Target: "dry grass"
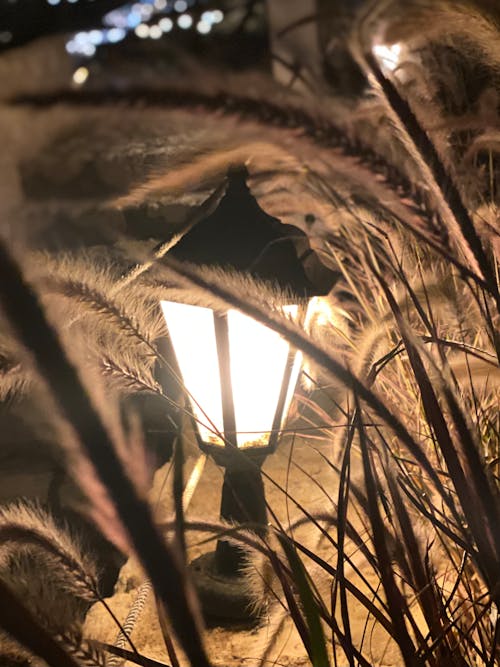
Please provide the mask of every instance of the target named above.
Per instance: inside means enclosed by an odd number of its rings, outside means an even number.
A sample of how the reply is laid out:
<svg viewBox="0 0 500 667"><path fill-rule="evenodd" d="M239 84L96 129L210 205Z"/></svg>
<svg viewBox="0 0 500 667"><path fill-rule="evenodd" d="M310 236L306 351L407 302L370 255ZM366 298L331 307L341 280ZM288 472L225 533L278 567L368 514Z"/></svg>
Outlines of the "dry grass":
<svg viewBox="0 0 500 667"><path fill-rule="evenodd" d="M101 532L127 555L136 555L151 583L171 664L211 665L184 548L186 536L227 532L249 550L249 586L277 632L262 649L261 661L271 657L288 616L295 626L311 665L372 665L369 643L352 621L359 609L392 640L407 667L494 666L500 659L498 646L500 594L499 396L498 171L498 109L486 103L498 95L498 18L487 2L369 2L354 24L349 45L371 89L355 104L329 94L308 100L256 78L255 96L247 96L245 79L229 78L223 91L213 73L188 91L174 77L160 90L137 89L120 93L62 91L13 101L22 118L37 118L34 133L58 139L58 112L65 128L90 130L82 118L89 113L106 128L110 114L130 129L152 119L162 131L170 128L171 158L95 203L102 215L144 211L154 198L172 203L193 189L198 204L205 198L205 210L214 210L224 193L228 168L246 166L253 195L265 211L303 229L323 261L342 276L307 331L283 316L279 306L282 295L244 277L176 262L167 252L200 213L151 242L136 242L124 229L114 230L115 238L92 248L39 252L43 230L58 231L53 215L42 206L34 233L27 224L0 228L0 304L4 315L0 352L0 398L6 407L32 406L31 424L49 433L70 475L86 496L86 511ZM302 389L301 423L310 428L309 445L328 442L335 456L321 459L331 481L331 511L318 513L279 485L296 518L282 523L274 517L267 537L261 540L247 530L183 516L181 455L174 457L174 520L160 528L146 497L151 474L139 409L131 409L130 397L160 400L166 425L175 431L187 405L173 358L160 342L164 335L158 299L183 293L189 301L220 309L236 307L277 331L306 356L309 396ZM51 571L58 568L57 582L64 591L100 597L89 557L36 509L20 505L1 514L0 539L8 555L27 552L26 563L41 562ZM89 643L73 625L52 627L49 601L46 620L35 603L35 583L23 602L13 599L14 616L0 606L0 624L13 638L3 653L16 662L32 652L52 665L103 664L106 646ZM395 73L386 72L371 54L381 36L402 42L401 62ZM120 642L116 654L144 665L140 647ZM28 222L33 209L23 200L16 202L21 224ZM146 101L143 111L114 108L119 102ZM311 475L311 488L328 495L323 485ZM423 38L421 26L431 21L436 27ZM482 88L473 76L482 67ZM159 385L158 368L169 378ZM307 540L316 531L321 543Z"/></svg>

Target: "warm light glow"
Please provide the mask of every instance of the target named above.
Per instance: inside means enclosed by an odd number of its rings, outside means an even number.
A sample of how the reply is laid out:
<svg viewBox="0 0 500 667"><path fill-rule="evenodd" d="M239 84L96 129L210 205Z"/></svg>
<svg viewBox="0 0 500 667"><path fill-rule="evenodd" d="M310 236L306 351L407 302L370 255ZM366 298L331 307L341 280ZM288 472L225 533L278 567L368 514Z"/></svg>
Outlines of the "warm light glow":
<svg viewBox="0 0 500 667"><path fill-rule="evenodd" d="M231 310L228 314L230 344L231 372L237 431L237 443L240 447L263 438L268 440L276 410L289 350L289 344L275 332L238 311ZM296 315L297 306L286 306L289 314Z"/></svg>
<svg viewBox="0 0 500 667"><path fill-rule="evenodd" d="M399 63L401 52L401 46L398 42L392 45L375 45L373 48L373 52L378 59L385 68L392 71L395 70Z"/></svg>
<svg viewBox="0 0 500 667"><path fill-rule="evenodd" d="M237 443L239 447L251 445L267 445L274 420L287 363L290 346L280 335L238 311L230 310L227 315L229 338L230 366L237 434ZM199 427L202 440L216 444L223 444L210 429L207 416L219 431L223 433L220 375L212 310L200 307L163 301L161 304L186 389L199 405L192 404L193 413L201 423ZM301 354L296 354L283 414L285 415L293 395L301 364ZM293 316L297 314L298 306L285 306L284 311Z"/></svg>
<svg viewBox="0 0 500 667"><path fill-rule="evenodd" d="M77 69L73 74L73 82L77 85L83 85L87 79L89 75L89 69L83 66Z"/></svg>
<svg viewBox="0 0 500 667"><path fill-rule="evenodd" d="M141 23L135 29L135 33L139 38L143 39L149 37L149 27L147 24Z"/></svg>
<svg viewBox="0 0 500 667"><path fill-rule="evenodd" d="M306 320L306 327L310 327L312 322L317 326L325 326L331 323L332 316L331 309L326 300L315 296L309 303Z"/></svg>
<svg viewBox="0 0 500 667"><path fill-rule="evenodd" d="M223 445L223 440L216 435L210 421L214 424L218 432L223 433L223 427L220 380L213 319L213 313L211 309L184 304L162 301L161 305L186 389L192 397L191 406L198 423L202 441Z"/></svg>
<svg viewBox="0 0 500 667"><path fill-rule="evenodd" d="M163 33L162 28L158 25L153 25L149 27L149 37L152 39L159 39L161 38Z"/></svg>

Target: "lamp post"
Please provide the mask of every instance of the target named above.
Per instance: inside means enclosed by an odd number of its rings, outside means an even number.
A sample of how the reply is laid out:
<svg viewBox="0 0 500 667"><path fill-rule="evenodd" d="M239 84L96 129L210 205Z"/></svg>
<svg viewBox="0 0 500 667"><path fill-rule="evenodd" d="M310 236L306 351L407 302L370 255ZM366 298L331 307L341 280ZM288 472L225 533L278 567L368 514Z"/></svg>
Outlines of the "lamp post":
<svg viewBox="0 0 500 667"><path fill-rule="evenodd" d="M275 450L297 382L302 356L276 333L243 313L232 309L222 312L186 303L162 301L161 305L184 386L188 394L199 446L225 468L220 514L224 521L239 524L250 523L255 532L265 534L267 517L264 489L260 468L267 455ZM285 295L281 308L298 322L305 317L308 304L312 298L328 292L335 275L323 267L321 285L314 285L306 274L297 250L297 245L308 245L305 234L266 215L248 192L243 171L229 175L227 191L216 210L186 234L170 253L177 259L204 266L217 266L239 272L276 287ZM248 598L241 585L241 569L244 563L244 551L231 542L221 537L214 552L203 556L191 564L205 614L239 620L249 617Z"/></svg>

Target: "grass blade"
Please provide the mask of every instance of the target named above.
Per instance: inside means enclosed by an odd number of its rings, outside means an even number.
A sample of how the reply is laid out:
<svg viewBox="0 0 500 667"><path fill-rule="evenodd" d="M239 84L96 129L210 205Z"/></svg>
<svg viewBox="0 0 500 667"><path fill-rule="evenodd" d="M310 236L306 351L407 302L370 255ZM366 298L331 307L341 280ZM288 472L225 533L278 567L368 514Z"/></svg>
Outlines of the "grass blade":
<svg viewBox="0 0 500 667"><path fill-rule="evenodd" d="M35 296L24 281L20 270L8 251L4 242L0 240L0 302L20 340L33 355L37 367L49 387L59 407L78 436L81 444L102 481L108 489L138 555L158 594L168 610L175 630L192 664L198 667L209 667L209 661L204 649L191 587L186 578L186 572L173 553L167 548L153 524L149 508L137 495L118 458L108 432L94 409L73 365L68 360L54 331L49 324Z"/></svg>

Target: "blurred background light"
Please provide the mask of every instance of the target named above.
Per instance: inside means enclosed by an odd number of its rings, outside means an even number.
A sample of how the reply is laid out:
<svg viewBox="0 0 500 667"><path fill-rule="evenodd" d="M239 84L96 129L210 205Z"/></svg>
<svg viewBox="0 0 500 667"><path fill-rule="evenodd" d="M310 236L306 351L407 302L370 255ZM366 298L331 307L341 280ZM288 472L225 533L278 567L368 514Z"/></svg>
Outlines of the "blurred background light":
<svg viewBox="0 0 500 667"><path fill-rule="evenodd" d="M84 84L87 79L89 75L89 69L83 66L77 69L73 74L73 82L78 85L80 85Z"/></svg>
<svg viewBox="0 0 500 667"><path fill-rule="evenodd" d="M176 12L181 13L185 12L187 10L188 6L186 0L175 0L174 4L174 8Z"/></svg>
<svg viewBox="0 0 500 667"><path fill-rule="evenodd" d="M219 0L135 0L131 2L115 0L41 0L30 5L30 11L9 10L0 30L0 51L21 44L41 35L60 32L68 34L65 44L66 52L76 58L90 58L99 53L101 48L112 46L127 39L158 40L166 34L176 31L180 33L191 30L199 36L210 35L215 26L223 21L225 16L221 9L210 7ZM16 6L16 0L0 0L0 8L4 5L11 7Z"/></svg>
<svg viewBox="0 0 500 667"><path fill-rule="evenodd" d="M166 17L165 17L160 20L158 25L164 33L166 33L170 31L174 26L173 22L170 18Z"/></svg>
<svg viewBox="0 0 500 667"><path fill-rule="evenodd" d="M208 34L211 30L211 24L207 22L202 20L197 23L196 27L197 31L201 34Z"/></svg>
<svg viewBox="0 0 500 667"><path fill-rule="evenodd" d="M142 23L136 27L135 32L136 36L142 39L147 38L149 35L149 28L146 24Z"/></svg>
<svg viewBox="0 0 500 667"><path fill-rule="evenodd" d="M162 30L160 26L158 25L153 25L149 27L149 37L152 39L158 39L162 37Z"/></svg>
<svg viewBox="0 0 500 667"><path fill-rule="evenodd" d="M182 14L178 17L177 22L178 26L182 29L188 29L192 26L193 22L193 21L192 17L188 14Z"/></svg>

